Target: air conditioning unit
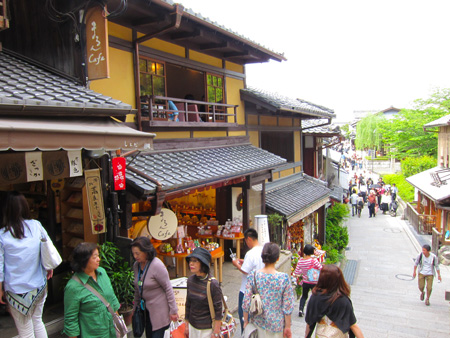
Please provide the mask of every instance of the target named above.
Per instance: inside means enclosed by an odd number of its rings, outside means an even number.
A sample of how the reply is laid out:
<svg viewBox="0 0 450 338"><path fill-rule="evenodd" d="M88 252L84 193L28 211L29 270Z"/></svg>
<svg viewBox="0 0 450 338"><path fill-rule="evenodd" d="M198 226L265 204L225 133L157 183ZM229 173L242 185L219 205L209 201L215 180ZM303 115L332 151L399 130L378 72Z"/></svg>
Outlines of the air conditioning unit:
<svg viewBox="0 0 450 338"><path fill-rule="evenodd" d="M7 1L9 0L0 0L0 31L4 30L9 28L9 21L7 9Z"/></svg>

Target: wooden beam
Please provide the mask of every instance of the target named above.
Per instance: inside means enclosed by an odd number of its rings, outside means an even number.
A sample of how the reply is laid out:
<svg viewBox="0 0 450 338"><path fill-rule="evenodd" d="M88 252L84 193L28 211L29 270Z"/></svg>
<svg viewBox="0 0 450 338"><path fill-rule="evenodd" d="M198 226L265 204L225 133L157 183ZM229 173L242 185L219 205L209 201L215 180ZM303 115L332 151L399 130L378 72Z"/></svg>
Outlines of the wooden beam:
<svg viewBox="0 0 450 338"><path fill-rule="evenodd" d="M195 29L194 31L188 31L172 33L170 36L170 39L176 41L194 38L197 37L202 37L204 32L199 29Z"/></svg>
<svg viewBox="0 0 450 338"><path fill-rule="evenodd" d="M249 51L243 51L241 52L228 52L223 54L223 57L226 58L232 58L236 57L249 56Z"/></svg>
<svg viewBox="0 0 450 338"><path fill-rule="evenodd" d="M228 41L224 41L226 42L216 43L211 43L203 44L199 45L199 49L204 51L208 50L221 49L225 48L229 48L230 45Z"/></svg>

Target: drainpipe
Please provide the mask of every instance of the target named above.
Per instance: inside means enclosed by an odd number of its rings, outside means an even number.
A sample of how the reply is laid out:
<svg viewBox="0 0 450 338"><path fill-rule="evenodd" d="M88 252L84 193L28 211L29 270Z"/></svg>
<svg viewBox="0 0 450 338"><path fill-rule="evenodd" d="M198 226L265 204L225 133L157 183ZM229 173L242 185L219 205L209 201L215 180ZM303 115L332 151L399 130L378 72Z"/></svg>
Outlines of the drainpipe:
<svg viewBox="0 0 450 338"><path fill-rule="evenodd" d="M134 49L134 63L135 77L136 99L136 106L138 110L137 118L138 130L142 132L141 114L140 91L139 61L139 44L148 40L154 38L163 34L179 28L183 14L184 9L183 5L175 4L175 10L170 14L174 16L172 19L172 23L159 31L148 34L141 37L133 39ZM149 106L149 113L151 110Z"/></svg>

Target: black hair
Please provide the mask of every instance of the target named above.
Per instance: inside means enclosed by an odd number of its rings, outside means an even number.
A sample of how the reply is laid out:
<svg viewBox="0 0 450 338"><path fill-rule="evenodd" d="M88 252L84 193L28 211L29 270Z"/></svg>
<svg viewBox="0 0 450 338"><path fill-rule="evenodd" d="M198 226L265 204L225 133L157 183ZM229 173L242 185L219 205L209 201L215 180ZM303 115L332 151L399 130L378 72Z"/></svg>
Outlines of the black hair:
<svg viewBox="0 0 450 338"><path fill-rule="evenodd" d="M147 259L150 263L156 255L156 251L149 238L142 236L138 237L133 240L130 246L131 248L135 247L139 248L139 250L145 253L146 253Z"/></svg>
<svg viewBox="0 0 450 338"><path fill-rule="evenodd" d="M428 250L426 251L431 251L431 246L427 244L426 244L422 246L422 248Z"/></svg>
<svg viewBox="0 0 450 338"><path fill-rule="evenodd" d="M201 266L200 267L200 271L204 273L209 274L210 270L210 266L207 265L200 261Z"/></svg>
<svg viewBox="0 0 450 338"><path fill-rule="evenodd" d="M256 230L252 228L248 228L244 233L244 238L251 238L255 240L258 240L258 234Z"/></svg>
<svg viewBox="0 0 450 338"><path fill-rule="evenodd" d="M3 204L2 213L2 222L0 228L5 228L5 231L10 231L12 236L17 239L21 239L25 237L24 221L30 219L31 219L30 211L28 203L24 195L16 191L12 191L7 193L5 200Z"/></svg>
<svg viewBox="0 0 450 338"><path fill-rule="evenodd" d="M95 250L99 250L97 243L85 242L78 244L75 248L72 253L72 257L71 266L73 271L78 272L83 272L86 267L88 262Z"/></svg>
<svg viewBox="0 0 450 338"><path fill-rule="evenodd" d="M313 255L315 250L315 247L310 244L306 244L303 250L303 253L306 255Z"/></svg>
<svg viewBox="0 0 450 338"><path fill-rule="evenodd" d="M280 254L280 249L278 245L275 243L269 242L264 245L261 256L263 263L267 264L271 264L276 262L279 258Z"/></svg>

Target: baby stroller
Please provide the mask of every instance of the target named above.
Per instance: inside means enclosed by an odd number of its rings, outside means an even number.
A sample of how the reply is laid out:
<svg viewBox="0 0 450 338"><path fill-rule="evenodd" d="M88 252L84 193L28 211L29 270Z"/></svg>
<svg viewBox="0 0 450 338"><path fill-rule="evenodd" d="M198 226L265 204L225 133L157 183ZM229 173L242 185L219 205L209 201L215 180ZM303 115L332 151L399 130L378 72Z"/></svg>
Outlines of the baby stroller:
<svg viewBox="0 0 450 338"><path fill-rule="evenodd" d="M395 200L393 200L390 204L390 211L389 209L390 214L392 217L396 217L396 213L398 208L398 202Z"/></svg>

